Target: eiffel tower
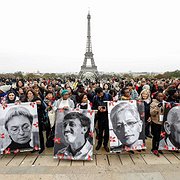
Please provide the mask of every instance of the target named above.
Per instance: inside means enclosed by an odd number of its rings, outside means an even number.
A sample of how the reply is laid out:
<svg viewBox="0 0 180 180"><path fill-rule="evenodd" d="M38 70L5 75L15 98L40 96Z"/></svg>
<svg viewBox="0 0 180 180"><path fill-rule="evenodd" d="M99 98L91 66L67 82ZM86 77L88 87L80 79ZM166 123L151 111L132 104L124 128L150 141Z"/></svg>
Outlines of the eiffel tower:
<svg viewBox="0 0 180 180"><path fill-rule="evenodd" d="M93 57L94 53L93 55L92 51L91 36L90 21L91 18L90 11L87 16L88 22L87 40L86 47L86 51L84 61L82 66L81 67L81 71L80 69L79 75L81 76L86 73L89 72L93 73L96 77L97 77L99 73L98 74L97 65L96 67L95 62ZM87 61L90 60L91 64L92 65L87 65Z"/></svg>

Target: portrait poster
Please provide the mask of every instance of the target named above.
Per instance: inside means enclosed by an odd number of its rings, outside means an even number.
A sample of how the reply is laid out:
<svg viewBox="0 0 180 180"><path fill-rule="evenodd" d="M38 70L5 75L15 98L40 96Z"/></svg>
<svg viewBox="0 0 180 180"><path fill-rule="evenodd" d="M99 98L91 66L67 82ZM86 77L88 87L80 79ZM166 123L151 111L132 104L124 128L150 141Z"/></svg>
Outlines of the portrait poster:
<svg viewBox="0 0 180 180"><path fill-rule="evenodd" d="M94 121L95 111L93 110L81 110L83 109L68 110L58 109L56 115L55 135L54 142L54 157L56 158L70 160L92 160L93 158L93 141Z"/></svg>
<svg viewBox="0 0 180 180"><path fill-rule="evenodd" d="M29 103L13 104L0 105L0 148L1 154L5 154L16 153L26 151L39 150L39 129L38 124L37 107L36 103L31 103L27 102Z"/></svg>
<svg viewBox="0 0 180 180"><path fill-rule="evenodd" d="M144 102L142 101L141 101L132 100L128 101L108 102L109 127L110 147L110 152L118 152L134 150L139 150L146 149L145 144L145 119L144 106Z"/></svg>
<svg viewBox="0 0 180 180"><path fill-rule="evenodd" d="M180 149L180 103L173 103L165 102L164 105L164 112L163 117L159 118L163 120L161 135L159 145L159 150L176 150Z"/></svg>

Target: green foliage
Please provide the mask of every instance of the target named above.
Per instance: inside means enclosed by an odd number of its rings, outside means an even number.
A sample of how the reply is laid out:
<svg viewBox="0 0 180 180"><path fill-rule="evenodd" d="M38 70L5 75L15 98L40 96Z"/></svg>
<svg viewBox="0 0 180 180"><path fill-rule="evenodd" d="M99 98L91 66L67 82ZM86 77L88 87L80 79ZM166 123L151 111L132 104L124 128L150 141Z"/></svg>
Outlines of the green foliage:
<svg viewBox="0 0 180 180"><path fill-rule="evenodd" d="M134 76L130 73L127 73L123 74L123 77L128 79L132 79L133 77Z"/></svg>
<svg viewBox="0 0 180 180"><path fill-rule="evenodd" d="M170 71L165 72L162 74L155 75L151 74L148 74L136 76L134 77L132 73L123 73L125 74L119 73L114 73L108 74L110 73L104 73L98 76L98 78L99 80L106 79L118 78L119 79L123 78L130 79L136 79L147 78L151 79L152 78L163 79L176 78L180 78L180 70L175 70L177 71L168 72ZM0 74L0 78L4 78L6 79L10 78L23 79L21 78L28 79L35 79L39 78L52 79L63 79L74 78L78 78L80 77L76 74L72 73L68 73L68 75L64 73L59 74L53 73L46 73L42 74L30 73L24 74L23 72L19 71L18 71L14 73L6 73Z"/></svg>
<svg viewBox="0 0 180 180"><path fill-rule="evenodd" d="M20 71L15 72L13 75L16 77L14 78L22 79L24 77L22 72Z"/></svg>
<svg viewBox="0 0 180 180"><path fill-rule="evenodd" d="M48 79L52 79L56 78L56 74L54 73L47 73L43 74L42 78Z"/></svg>
<svg viewBox="0 0 180 180"><path fill-rule="evenodd" d="M177 71L170 72L168 71L162 74L159 74L154 77L156 78L166 78L164 79L171 78L180 78L180 70L175 70Z"/></svg>
<svg viewBox="0 0 180 180"><path fill-rule="evenodd" d="M28 74L24 75L24 78L27 79L36 79L40 78L40 75L39 75L32 73L26 73Z"/></svg>

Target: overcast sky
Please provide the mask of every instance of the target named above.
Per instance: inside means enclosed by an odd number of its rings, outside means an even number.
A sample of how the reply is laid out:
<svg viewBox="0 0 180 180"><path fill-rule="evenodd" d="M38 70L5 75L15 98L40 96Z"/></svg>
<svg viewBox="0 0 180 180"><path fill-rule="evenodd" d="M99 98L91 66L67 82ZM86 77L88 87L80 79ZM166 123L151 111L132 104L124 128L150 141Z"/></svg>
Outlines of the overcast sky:
<svg viewBox="0 0 180 180"><path fill-rule="evenodd" d="M87 20L88 8L90 8L91 18L92 49L94 54L94 59L99 71L112 72L126 72L131 71L140 72L144 71L151 72L157 72L172 71L180 68L180 0L47 0L0 0L0 72L13 72L17 71L30 72L34 72L38 70L41 72L54 72L58 73L65 72L79 72L84 59L84 54L86 49L87 29Z"/></svg>

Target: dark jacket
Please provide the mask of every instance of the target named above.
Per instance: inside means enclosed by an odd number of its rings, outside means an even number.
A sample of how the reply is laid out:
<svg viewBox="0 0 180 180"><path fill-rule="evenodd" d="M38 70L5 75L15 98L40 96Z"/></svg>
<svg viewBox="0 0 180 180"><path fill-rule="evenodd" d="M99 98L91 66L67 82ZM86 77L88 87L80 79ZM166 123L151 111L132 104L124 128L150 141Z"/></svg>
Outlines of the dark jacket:
<svg viewBox="0 0 180 180"><path fill-rule="evenodd" d="M96 95L94 96L93 100L93 104L92 109L97 110L98 110L98 106L106 106L107 109L107 102L103 102L106 101L112 101L113 100L112 96L108 93L104 93L103 97L101 97L101 98Z"/></svg>
<svg viewBox="0 0 180 180"><path fill-rule="evenodd" d="M151 102L147 103L145 100L144 102L145 116L145 121L147 121L151 115L150 114L150 106Z"/></svg>
<svg viewBox="0 0 180 180"><path fill-rule="evenodd" d="M104 121L108 120L108 115L107 102L104 101L111 101L113 100L111 95L108 93L104 93L103 97L101 97L101 98L96 95L97 96L94 96L92 109L94 110L98 110L99 105L100 106L104 106L106 107L106 111L104 112L102 112L98 111L96 117L98 119L102 121Z"/></svg>

